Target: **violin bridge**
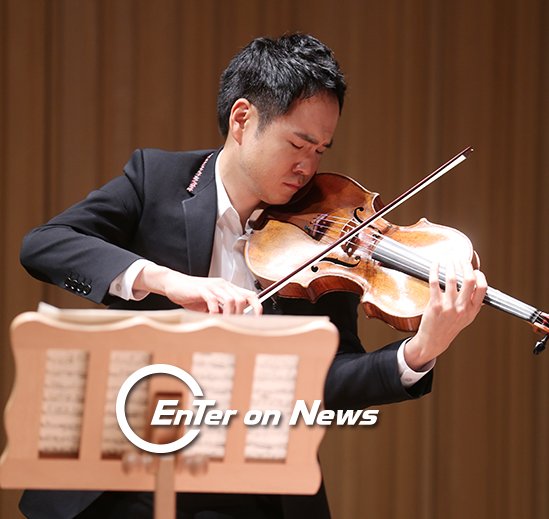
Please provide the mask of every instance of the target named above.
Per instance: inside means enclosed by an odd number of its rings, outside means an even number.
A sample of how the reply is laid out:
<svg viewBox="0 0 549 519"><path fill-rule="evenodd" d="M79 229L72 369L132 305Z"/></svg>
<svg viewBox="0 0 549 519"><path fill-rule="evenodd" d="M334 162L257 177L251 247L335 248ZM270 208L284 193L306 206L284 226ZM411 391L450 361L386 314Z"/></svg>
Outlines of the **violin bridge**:
<svg viewBox="0 0 549 519"><path fill-rule="evenodd" d="M317 241L319 241L326 235L329 228L329 223L328 214L324 213L323 214L319 214L307 224L304 227L304 231L310 236Z"/></svg>
<svg viewBox="0 0 549 519"><path fill-rule="evenodd" d="M356 235L346 242L342 243L341 247L345 254L350 257L354 257L355 259L359 259L360 255L356 254L356 253L360 246L360 241Z"/></svg>

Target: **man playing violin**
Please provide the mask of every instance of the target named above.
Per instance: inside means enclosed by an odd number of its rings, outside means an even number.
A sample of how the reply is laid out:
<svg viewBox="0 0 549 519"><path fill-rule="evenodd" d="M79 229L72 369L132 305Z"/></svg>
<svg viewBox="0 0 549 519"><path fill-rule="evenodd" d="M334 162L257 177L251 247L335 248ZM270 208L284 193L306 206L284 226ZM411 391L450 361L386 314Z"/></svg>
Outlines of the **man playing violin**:
<svg viewBox="0 0 549 519"><path fill-rule="evenodd" d="M121 175L25 237L20 259L31 275L79 294L95 302L121 309L168 309L181 307L213 313L241 313L250 305L258 316L261 312L329 316L340 332L340 346L326 379L324 405L331 409L353 409L416 398L430 392L434 360L447 349L458 333L476 318L486 291L486 278L467 263L446 265L446 289L439 288L437 266L433 267L430 278L430 299L417 333L407 340L399 341L369 353L364 351L357 334L357 295L344 292L329 293L315 302L283 298L260 305L252 274L247 267L242 253L248 230L247 222L253 211L267 204L286 204L317 172L322 155L330 148L343 105L346 83L331 50L312 36L293 34L275 40L260 37L238 52L222 75L218 99L218 124L226 143L218 150L171 152L148 149L135 151ZM330 517L323 487L316 496L257 496L183 495L177 517L218 518ZM152 499L148 493L99 492L26 492L20 506L29 517L152 517ZM462 287L457 289L456 272L464 277Z"/></svg>

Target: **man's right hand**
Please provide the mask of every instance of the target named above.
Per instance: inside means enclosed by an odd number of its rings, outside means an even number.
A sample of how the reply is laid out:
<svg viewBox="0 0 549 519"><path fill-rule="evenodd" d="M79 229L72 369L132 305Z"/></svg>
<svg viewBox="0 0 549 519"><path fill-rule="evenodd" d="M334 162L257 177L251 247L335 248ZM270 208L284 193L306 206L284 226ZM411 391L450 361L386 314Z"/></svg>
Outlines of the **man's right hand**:
<svg viewBox="0 0 549 519"><path fill-rule="evenodd" d="M249 305L253 308L254 314L259 315L263 312L256 292L241 288L221 278L211 278L191 276L157 265L151 264L145 266L136 278L133 286L134 290L141 290L162 295L179 305L190 310L213 313L234 314L242 314Z"/></svg>

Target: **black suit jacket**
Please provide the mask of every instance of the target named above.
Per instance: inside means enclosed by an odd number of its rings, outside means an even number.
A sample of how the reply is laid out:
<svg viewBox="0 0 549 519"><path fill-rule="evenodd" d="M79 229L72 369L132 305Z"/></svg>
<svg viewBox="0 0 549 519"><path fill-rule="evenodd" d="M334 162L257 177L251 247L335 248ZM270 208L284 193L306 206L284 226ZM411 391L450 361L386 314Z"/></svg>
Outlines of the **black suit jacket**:
<svg viewBox="0 0 549 519"><path fill-rule="evenodd" d="M109 295L108 290L112 280L139 258L145 258L175 270L196 276L208 276L217 212L217 198L214 170L218 153L213 150L186 152L169 152L147 149L135 151L124 169L124 174L92 193L84 200L32 231L25 237L21 252L21 262L31 275L45 282L50 282L96 302L120 309L169 309L177 306L166 298L153 294L141 301L125 301ZM328 315L340 332L340 347L327 376L324 404L327 408L356 409L418 397L430 391L432 375L428 375L408 391L400 384L396 356L401 340L371 353L365 352L357 336L357 295L342 292L328 294L314 304L303 300L279 299L277 303L281 313L304 315ZM21 504L34 501L27 491ZM81 498L87 494L91 501L98 493L79 494ZM46 493L49 502L57 493ZM83 504L73 504L76 509Z"/></svg>

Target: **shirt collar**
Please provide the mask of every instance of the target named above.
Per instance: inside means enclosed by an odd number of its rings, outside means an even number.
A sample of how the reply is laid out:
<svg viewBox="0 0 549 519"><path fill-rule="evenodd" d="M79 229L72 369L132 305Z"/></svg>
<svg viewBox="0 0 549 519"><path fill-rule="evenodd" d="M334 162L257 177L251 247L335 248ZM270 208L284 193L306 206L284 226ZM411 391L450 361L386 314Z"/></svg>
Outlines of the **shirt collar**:
<svg viewBox="0 0 549 519"><path fill-rule="evenodd" d="M215 165L215 177L217 196L217 224L223 223L230 226L233 230L233 232L237 232L241 235L244 234L238 213L232 204L222 181L219 169L219 158L223 152L223 150L221 150L217 158Z"/></svg>

